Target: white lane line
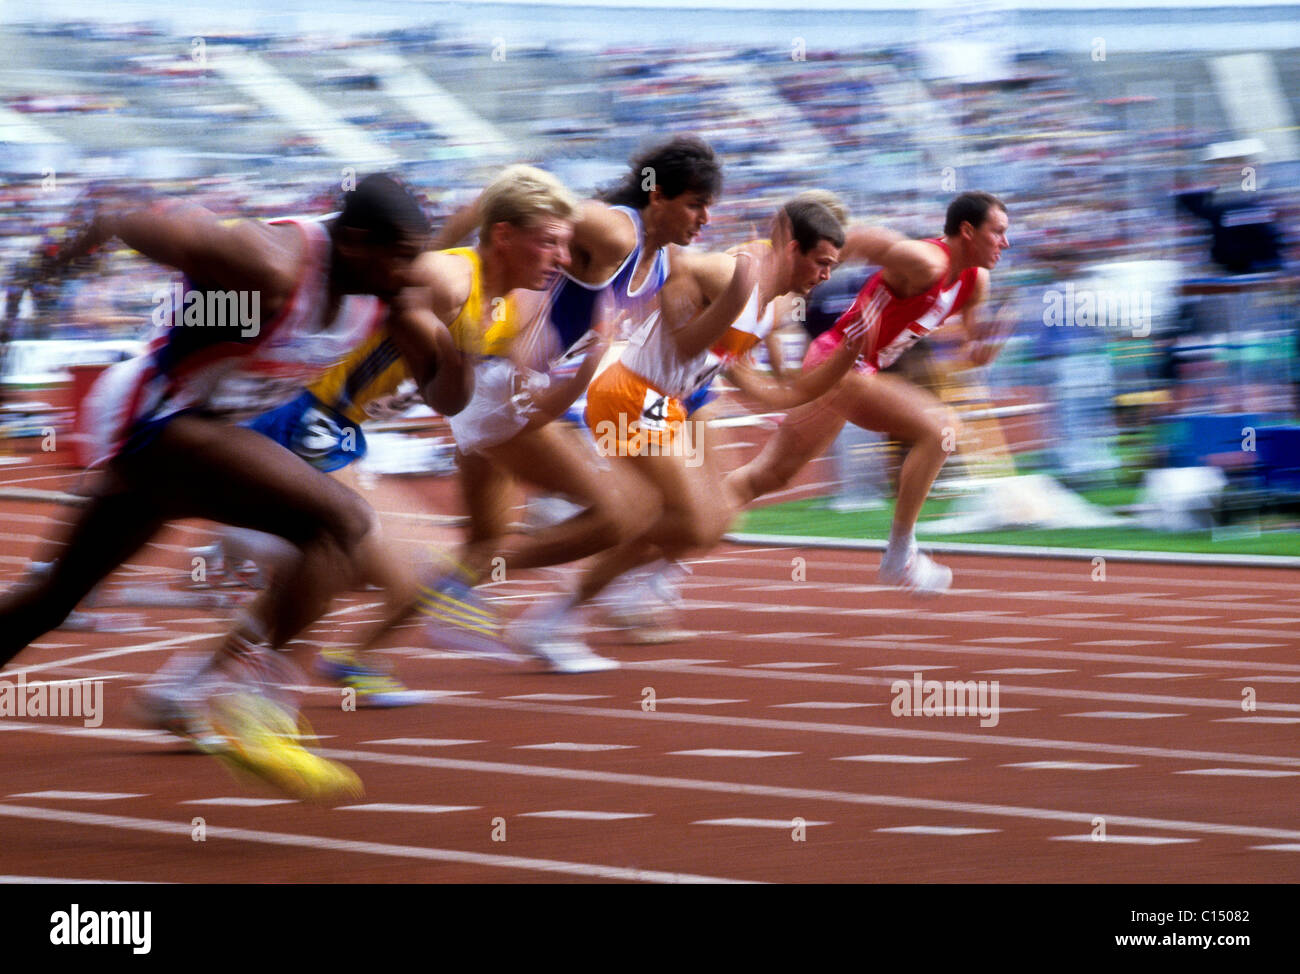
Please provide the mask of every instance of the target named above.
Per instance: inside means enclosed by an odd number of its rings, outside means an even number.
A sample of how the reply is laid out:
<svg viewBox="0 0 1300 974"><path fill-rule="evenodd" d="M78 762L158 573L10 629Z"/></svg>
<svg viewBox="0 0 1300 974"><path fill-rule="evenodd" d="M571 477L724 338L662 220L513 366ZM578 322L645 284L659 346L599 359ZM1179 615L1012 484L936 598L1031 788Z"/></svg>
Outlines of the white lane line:
<svg viewBox="0 0 1300 974"><path fill-rule="evenodd" d="M682 756L737 758L755 759L782 756L795 756L802 752L782 751L771 751L740 749L711 749L707 748L667 752L671 755Z"/></svg>
<svg viewBox="0 0 1300 974"><path fill-rule="evenodd" d="M1136 646L1168 644L1168 640L1117 639L1107 639L1082 642L1076 644L1082 646L1136 647Z"/></svg>
<svg viewBox="0 0 1300 974"><path fill-rule="evenodd" d="M675 697L661 698L658 698L658 704L673 704L685 706L707 706L743 703L748 701L741 699L714 698Z"/></svg>
<svg viewBox="0 0 1300 974"><path fill-rule="evenodd" d="M800 616L813 616L823 619L828 615L850 617L886 617L907 615L908 621L921 624L958 622L969 617L969 613L961 611L947 612L887 607L850 609L809 603L794 605L762 605L750 602L694 600L684 607L691 612L722 610L741 613L755 612L778 613ZM1241 626L1179 626L1126 620L1121 626L1127 631L1180 636L1196 635L1234 637L1255 634L1243 632ZM1001 625L1096 632L1097 625L1090 620L1053 619L1033 614L1028 609L1023 617L1013 615L1001 617L996 621ZM983 595L1001 600L1028 598L1034 601L1046 601L1046 596L1030 596L1022 592L994 590L984 593L979 590L951 590L949 595ZM1121 598L1110 598L1109 603L1128 604L1143 608L1150 604ZM857 586L837 586L832 593L837 595L854 594ZM1096 604L1097 595L1073 600L1086 604ZM1034 641L1046 641L1046 637L1032 637ZM1276 636L1275 631L1258 635ZM1055 639L1069 638L1063 633ZM1258 610L1258 606L1242 606ZM1003 644L1010 641L999 637ZM1188 607L1198 607L1194 601ZM1226 606L1214 605L1215 610Z"/></svg>
<svg viewBox="0 0 1300 974"><path fill-rule="evenodd" d="M1300 617L1271 617L1240 620L1244 624L1265 624L1269 625L1284 624L1300 624Z"/></svg>
<svg viewBox="0 0 1300 974"><path fill-rule="evenodd" d="M23 724L4 720L0 722L0 731L49 733L71 736L126 740L142 742L175 742L177 738L166 732L127 728L112 728L102 727L94 728L71 726Z"/></svg>
<svg viewBox="0 0 1300 974"><path fill-rule="evenodd" d="M1097 711L1091 712L1070 713L1063 716L1070 717L1082 717L1102 719L1151 719L1175 717L1185 717L1185 714L1154 712L1120 711Z"/></svg>
<svg viewBox="0 0 1300 974"><path fill-rule="evenodd" d="M925 826L901 826L875 829L876 832L928 835L957 836L997 833L1000 829L977 828L971 827Z"/></svg>
<svg viewBox="0 0 1300 974"><path fill-rule="evenodd" d="M1217 616L1195 615L1165 615L1167 616L1148 617L1147 622L1178 622L1201 621L1219 618Z"/></svg>
<svg viewBox="0 0 1300 974"><path fill-rule="evenodd" d="M1221 718L1214 719L1214 722L1237 722L1254 723L1277 724L1300 724L1300 718L1257 716L1245 717Z"/></svg>
<svg viewBox="0 0 1300 974"><path fill-rule="evenodd" d="M838 635L834 632L818 631L805 631L803 632L778 632L744 633L738 634L738 638L756 638L786 641L798 641L813 638L820 638Z"/></svg>
<svg viewBox="0 0 1300 974"><path fill-rule="evenodd" d="M528 817L581 820L600 821L610 821L630 819L652 817L652 813L627 813L560 809L554 810L520 813L518 817Z"/></svg>
<svg viewBox="0 0 1300 974"><path fill-rule="evenodd" d="M1222 699L1151 694L1134 692L1106 691L1022 685L1001 685L1000 691L1004 696L1013 694L1061 699L1077 702L1084 700L1224 709L1240 711L1240 699ZM803 672L777 672L747 669L742 667L699 667L690 672L727 677L738 676L753 679L772 679L785 681L830 683L889 688L891 693L896 681L888 678L842 674ZM1261 702L1257 704L1262 711L1300 712L1300 704ZM666 669L639 662L626 662L624 668L647 670ZM1241 663L1231 663L1232 669L1240 671ZM1180 664L1184 661L1169 661ZM1197 661L1199 667L1204 661Z"/></svg>
<svg viewBox="0 0 1300 974"><path fill-rule="evenodd" d="M937 635L887 633L871 637L876 640L905 641L910 641L942 638Z"/></svg>
<svg viewBox="0 0 1300 974"><path fill-rule="evenodd" d="M1224 642L1222 643L1201 644L1190 647L1192 649L1219 649L1226 650L1275 648L1286 645L1282 643L1238 642Z"/></svg>
<svg viewBox="0 0 1300 974"><path fill-rule="evenodd" d="M1101 678L1145 679L1152 680L1202 677L1206 674L1196 673L1186 673L1166 671L1132 671L1128 672L1099 674Z"/></svg>
<svg viewBox="0 0 1300 974"><path fill-rule="evenodd" d="M5 671L4 675L7 680L21 675L122 656L162 651L202 640L213 641L218 637L210 632L173 637L139 645L106 650L90 653L86 655L51 661Z"/></svg>
<svg viewBox="0 0 1300 974"><path fill-rule="evenodd" d="M1256 676L1223 678L1224 682L1278 683L1283 684L1300 683L1300 676L1278 675L1260 675Z"/></svg>
<svg viewBox="0 0 1300 974"><path fill-rule="evenodd" d="M886 706L882 703L850 702L846 701L802 701L790 703L769 705L774 708L803 709L851 709Z"/></svg>
<svg viewBox="0 0 1300 974"><path fill-rule="evenodd" d="M209 799L179 801L179 805L201 805L243 807L262 807L286 804L299 804L293 799L254 798L242 797L217 797Z"/></svg>
<svg viewBox="0 0 1300 974"><path fill-rule="evenodd" d="M986 731L974 732L927 730L898 726L899 722L879 726L743 717L726 717L721 715L665 712L645 713L637 709L612 709L563 705L507 703L478 699L459 699L448 704L471 707L522 709L536 712L588 717L598 716L618 720L650 720L718 727L834 734L855 737L876 737L918 741L956 743L966 747L984 745L1053 750L1063 750L1138 757L1265 765L1300 768L1300 757L1182 749L992 734Z"/></svg>
<svg viewBox="0 0 1300 974"><path fill-rule="evenodd" d="M498 868L525 870L590 878L670 883L732 883L744 881L702 875L637 869L588 863L489 854L447 849L336 839L320 836L273 832L208 825L206 831L208 841L218 839L416 860L450 862ZM32 807L0 804L0 815L13 817L189 837L190 823L81 812L61 811Z"/></svg>
<svg viewBox="0 0 1300 974"><path fill-rule="evenodd" d="M685 666L710 665L727 662L726 660L712 659L684 658L668 658L664 659L640 661L645 665L672 666Z"/></svg>
<svg viewBox="0 0 1300 974"><path fill-rule="evenodd" d="M439 814L478 809L482 806L436 805L391 803L368 803L364 804L338 806L335 810L395 813L432 814Z"/></svg>
<svg viewBox="0 0 1300 974"><path fill-rule="evenodd" d="M1251 850L1280 851L1300 852L1300 843L1288 843L1284 844L1278 844L1251 846Z"/></svg>
<svg viewBox="0 0 1300 974"><path fill-rule="evenodd" d="M1059 619L1076 619L1074 620L1088 619L1109 618L1118 616L1118 613L1071 612L1073 613L1056 613L1047 615L1046 618Z"/></svg>
<svg viewBox="0 0 1300 974"><path fill-rule="evenodd" d="M1054 641L1051 637L1029 637L999 636L997 637L987 637L975 639L963 640L964 643L975 644L1006 644L1010 643L1019 644Z"/></svg>
<svg viewBox="0 0 1300 974"><path fill-rule="evenodd" d="M1037 761L1005 764L1001 767L1019 768L1033 770L1066 770L1089 771L1120 769L1138 767L1138 765L1130 764L1094 763L1070 761Z"/></svg>
<svg viewBox="0 0 1300 974"><path fill-rule="evenodd" d="M921 672L951 669L956 668L950 665L917 664L892 664L855 668L862 671L909 672L921 671Z"/></svg>
<svg viewBox="0 0 1300 974"><path fill-rule="evenodd" d="M798 825L811 826L825 826L833 823L826 821L818 821L804 820L797 822L792 819L785 820L777 819L743 818L724 818L720 819L699 820L691 822L692 825L735 827L770 828L790 830Z"/></svg>
<svg viewBox="0 0 1300 974"><path fill-rule="evenodd" d="M104 801L147 797L141 793L126 793L74 791L48 790L28 793L17 793L9 795L10 798L31 798L82 801Z"/></svg>
<svg viewBox="0 0 1300 974"><path fill-rule="evenodd" d="M562 751L579 752L596 752L623 749L635 749L636 745L607 744L571 742L552 742L548 743L513 746L515 749L528 749Z"/></svg>
<svg viewBox="0 0 1300 974"><path fill-rule="evenodd" d="M746 664L747 668L783 670L795 670L816 668L840 665L833 662L803 662L789 661L787 662L777 662L754 664Z"/></svg>
<svg viewBox="0 0 1300 974"><path fill-rule="evenodd" d="M1036 659L1078 662L1092 662L1108 665L1131 663L1144 665L1193 666L1200 668L1238 669L1244 666L1264 668L1269 667L1300 673L1300 664L1284 664L1236 659L1171 657L1034 648L1029 655ZM1007 648L964 645L951 642L917 643L905 647L908 651L929 652L967 656L985 656L1004 657ZM891 642L874 636L837 639L809 640L808 645L820 648L863 650L895 650L899 648ZM634 665L648 666L653 661L645 660Z"/></svg>
<svg viewBox="0 0 1300 974"><path fill-rule="evenodd" d="M1271 770L1267 769L1227 768L1206 768L1204 769L1185 770L1173 772L1179 774L1213 776L1231 776L1273 778L1300 776L1300 772L1296 771Z"/></svg>
<svg viewBox="0 0 1300 974"><path fill-rule="evenodd" d="M1160 845L1198 842L1198 839L1158 836L1119 836L1108 833L1104 839L1097 838L1091 834L1055 836L1050 837L1051 841L1095 842L1099 846L1114 844L1145 845Z"/></svg>
<svg viewBox="0 0 1300 974"><path fill-rule="evenodd" d="M510 700L532 700L562 702L601 699L609 699L609 695L550 693L534 693L506 696L501 699Z"/></svg>
<svg viewBox="0 0 1300 974"><path fill-rule="evenodd" d="M464 739L426 738L395 738L393 739L384 739L372 740L361 742L367 745L385 745L419 747L442 747L472 744L487 743L483 740Z"/></svg>
<svg viewBox="0 0 1300 974"><path fill-rule="evenodd" d="M1061 669L1026 667L1011 667L1006 668L975 671L979 674L996 675L1051 675L1076 672L1072 669Z"/></svg>
<svg viewBox="0 0 1300 974"><path fill-rule="evenodd" d="M831 760L880 763L917 764L926 764L963 761L968 759L961 757L927 756L919 755L885 754L870 754L836 757Z"/></svg>

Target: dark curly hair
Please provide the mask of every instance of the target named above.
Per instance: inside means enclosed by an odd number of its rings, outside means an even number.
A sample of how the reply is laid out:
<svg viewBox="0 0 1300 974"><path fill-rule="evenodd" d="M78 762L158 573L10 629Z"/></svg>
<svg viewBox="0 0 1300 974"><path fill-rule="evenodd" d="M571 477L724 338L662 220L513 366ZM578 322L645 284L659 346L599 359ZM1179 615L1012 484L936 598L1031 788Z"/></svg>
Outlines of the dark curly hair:
<svg viewBox="0 0 1300 974"><path fill-rule="evenodd" d="M649 203L650 188L658 188L664 197L672 199L686 192L697 192L712 200L720 193L722 186L721 164L713 150L706 142L694 136L679 135L651 147L630 160L630 169L620 182L601 193L599 197L603 202L641 209Z"/></svg>

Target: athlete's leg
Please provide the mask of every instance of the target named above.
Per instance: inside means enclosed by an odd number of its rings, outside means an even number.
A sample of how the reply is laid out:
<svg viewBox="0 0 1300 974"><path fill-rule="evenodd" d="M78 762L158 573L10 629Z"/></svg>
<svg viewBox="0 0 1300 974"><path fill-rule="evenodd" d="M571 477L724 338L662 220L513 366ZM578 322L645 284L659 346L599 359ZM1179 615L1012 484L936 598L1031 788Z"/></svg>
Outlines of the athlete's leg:
<svg viewBox="0 0 1300 974"><path fill-rule="evenodd" d="M555 422L522 434L484 451L488 459L520 480L567 497L585 509L562 523L544 528L523 539L507 538L480 544L466 554L471 571L485 573L494 557L502 557L507 571L547 566L581 559L640 535L658 514L657 502L640 494L624 471L602 463L591 445L579 432Z"/></svg>
<svg viewBox="0 0 1300 974"><path fill-rule="evenodd" d="M482 453L458 453L457 458L463 502L469 518L469 527L462 554L466 561L480 565L490 563L502 541L510 532L512 510L519 495L518 485L513 476Z"/></svg>
<svg viewBox="0 0 1300 974"><path fill-rule="evenodd" d="M845 418L830 405L828 396L792 410L754 458L728 475L725 484L734 504L741 509L757 498L784 488L803 467L828 449L845 424Z"/></svg>
<svg viewBox="0 0 1300 974"><path fill-rule="evenodd" d="M334 595L354 582L352 567L355 550L371 526L371 514L362 498L259 433L183 415L167 425L153 449L136 457L137 481L148 479L155 494L173 494L171 517L199 517L273 534L288 540L302 551L302 557L280 581L281 591L268 620L267 639L274 648L282 646L322 615Z"/></svg>
<svg viewBox="0 0 1300 974"><path fill-rule="evenodd" d="M0 667L6 664L31 642L61 624L91 589L147 542L166 520L151 499L138 494L112 473L101 481L100 489L87 506L73 512L74 520L60 547L46 546L46 557L52 561L48 571L31 574L0 597Z"/></svg>
<svg viewBox="0 0 1300 974"><path fill-rule="evenodd" d="M885 374L868 375L850 374L832 396L831 404L844 418L864 428L886 433L910 445L899 475L898 495L893 519L894 533L910 537L932 484L958 439L960 424L954 412L933 395L898 378Z"/></svg>

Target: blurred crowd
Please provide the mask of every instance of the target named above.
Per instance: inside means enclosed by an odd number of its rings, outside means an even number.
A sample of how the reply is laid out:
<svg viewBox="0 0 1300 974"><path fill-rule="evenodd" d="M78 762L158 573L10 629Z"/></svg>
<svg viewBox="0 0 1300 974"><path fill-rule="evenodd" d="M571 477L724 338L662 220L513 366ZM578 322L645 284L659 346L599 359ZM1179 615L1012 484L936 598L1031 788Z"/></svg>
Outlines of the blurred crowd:
<svg viewBox="0 0 1300 974"><path fill-rule="evenodd" d="M63 140L61 165L52 178L0 157L9 175L0 191L0 257L9 312L20 305L19 330L30 337L84 334L90 323L129 334L144 325L159 271L119 251L59 286L43 280L36 267L70 222L70 208L91 179L147 184L157 192L184 195L225 214L323 213L333 206L349 167L326 131L298 129L275 107L275 89L256 97L214 66L225 51L255 57L316 99L338 124L392 153L390 164L424 193L435 222L468 198L496 166L517 160L551 167L582 194L609 182L637 147L668 132L693 131L707 138L724 158L727 182L701 245L720 248L763 233L778 200L816 185L840 193L857 218L919 236L939 235L945 201L963 189L982 188L1002 195L1010 208L1012 249L995 276L994 305L1011 318L1011 342L994 374L1003 385L1052 387L1054 371L1044 360L1078 352L1106 353L1117 369L1102 394L1111 397L1170 384L1196 356L1176 348L1200 348L1216 334L1248 334L1281 355L1284 385L1300 378L1296 368L1294 290L1284 279L1300 254L1297 163L1268 169L1249 157L1205 163L1208 148L1236 137L1197 56L1153 55L1142 60L1150 80L1111 81L1087 56L1016 55L1000 80L963 84L926 78L918 49L792 52L786 37L767 49L630 47L496 50L430 29L354 38L298 36L178 37L140 26L8 27L10 48L41 65L42 91L0 89L0 104ZM1206 301L1174 291L1155 308L1151 335L1043 327L1044 294L1066 282L1083 283L1098 265L1164 262L1177 282L1261 271L1283 280L1234 301ZM1266 216L1274 244L1272 259L1233 268L1220 258L1206 205L1244 190L1233 184L1249 166L1251 206ZM402 99L371 55L397 56L435 86L436 103L422 111ZM1177 203L1193 190L1208 192L1197 207ZM1287 91L1292 110L1300 106L1300 92Z"/></svg>

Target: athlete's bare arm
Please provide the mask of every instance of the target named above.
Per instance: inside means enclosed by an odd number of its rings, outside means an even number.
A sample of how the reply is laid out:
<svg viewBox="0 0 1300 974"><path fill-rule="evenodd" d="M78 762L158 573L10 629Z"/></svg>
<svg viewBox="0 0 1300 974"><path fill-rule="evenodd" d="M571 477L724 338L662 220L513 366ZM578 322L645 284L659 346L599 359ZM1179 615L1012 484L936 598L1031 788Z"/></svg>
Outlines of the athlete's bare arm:
<svg viewBox="0 0 1300 974"><path fill-rule="evenodd" d="M274 226L253 220L224 221L205 208L185 201L163 200L150 205L122 210L102 209L82 232L73 237L55 259L61 264L77 259L115 238L152 260L179 269L192 280L215 288L259 291L263 314L274 315L293 290L303 251L302 233L293 226Z"/></svg>
<svg viewBox="0 0 1300 974"><path fill-rule="evenodd" d="M891 248L908 239L896 232L880 226L853 226L846 231L844 245L840 250L839 263L863 263L880 265Z"/></svg>
<svg viewBox="0 0 1300 974"><path fill-rule="evenodd" d="M758 262L748 253L689 254L675 247L672 256L672 265L668 279L660 293L661 324L672 332L679 354L687 360L705 352L719 340L744 309L757 282Z"/></svg>
<svg viewBox="0 0 1300 974"><path fill-rule="evenodd" d="M430 251L418 257L411 272L418 286L405 288L396 299L389 321L389 330L394 342L429 406L444 415L454 415L464 408L472 392L470 372L445 322L454 321L470 295L472 273L468 260Z"/></svg>
<svg viewBox="0 0 1300 974"><path fill-rule="evenodd" d="M773 378L762 375L742 360L734 363L727 371L728 378L749 397L772 409L787 410L795 408L822 396L835 387L860 356L867 340L877 330L884 297L867 304L862 316L845 331L844 338L825 361L811 370L798 372L787 378Z"/></svg>
<svg viewBox="0 0 1300 974"><path fill-rule="evenodd" d="M597 200L587 200L582 203L573 227L573 237L569 247L571 256L568 271L584 283L593 284L605 281L615 273L636 245L636 232L631 221L625 214L616 211L607 204Z"/></svg>
<svg viewBox="0 0 1300 974"><path fill-rule="evenodd" d="M998 321L988 315L986 309L990 276L989 271L981 266L977 273L975 288L970 300L961 313L960 322L968 340L964 350L966 358L977 367L991 363L1000 351L1002 344Z"/></svg>
<svg viewBox="0 0 1300 974"><path fill-rule="evenodd" d="M907 298L925 292L948 271L948 258L942 247L925 240L903 240L889 247L879 260L885 282L897 297Z"/></svg>

